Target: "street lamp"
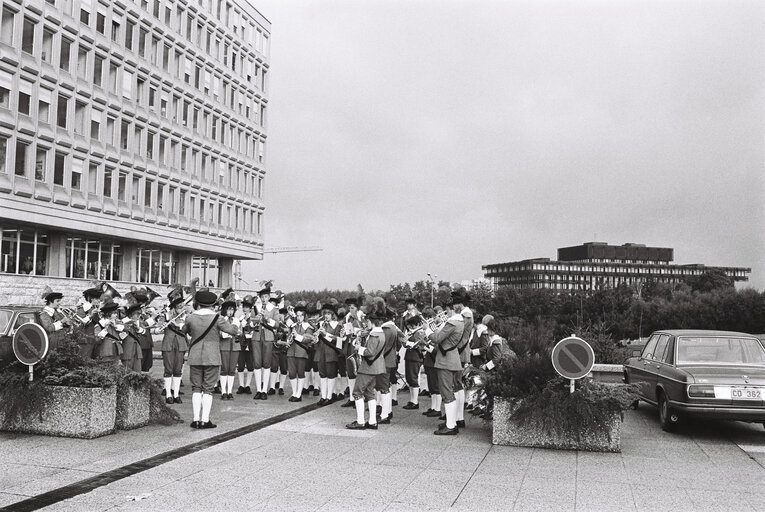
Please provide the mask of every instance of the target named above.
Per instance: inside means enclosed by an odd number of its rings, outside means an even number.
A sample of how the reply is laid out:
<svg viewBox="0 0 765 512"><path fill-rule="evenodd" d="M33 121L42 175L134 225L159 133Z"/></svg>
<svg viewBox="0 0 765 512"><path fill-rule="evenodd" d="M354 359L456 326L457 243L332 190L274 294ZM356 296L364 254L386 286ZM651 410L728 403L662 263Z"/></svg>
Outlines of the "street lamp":
<svg viewBox="0 0 765 512"><path fill-rule="evenodd" d="M435 275L431 275L431 273L427 273L428 278L429 277L431 284L431 308L433 308L434 302L434 293L435 285L436 281L434 280L439 276Z"/></svg>

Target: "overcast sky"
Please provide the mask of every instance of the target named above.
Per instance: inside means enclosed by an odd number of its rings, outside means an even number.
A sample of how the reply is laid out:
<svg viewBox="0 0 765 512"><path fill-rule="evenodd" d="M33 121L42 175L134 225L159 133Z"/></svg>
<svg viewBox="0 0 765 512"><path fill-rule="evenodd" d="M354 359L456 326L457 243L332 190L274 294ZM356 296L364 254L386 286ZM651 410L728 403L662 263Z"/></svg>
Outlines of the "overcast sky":
<svg viewBox="0 0 765 512"><path fill-rule="evenodd" d="M280 290L346 288L387 289L389 284L424 279L429 272L451 281L482 277L481 265L539 257L557 258L557 248L593 241L621 244L628 242L674 248L675 262L752 267L751 286L765 289L765 179L765 88L765 2L648 2L372 1L250 0L272 23L267 155L265 246L321 246L324 252L266 255L264 261L244 262L244 280L273 279Z"/></svg>

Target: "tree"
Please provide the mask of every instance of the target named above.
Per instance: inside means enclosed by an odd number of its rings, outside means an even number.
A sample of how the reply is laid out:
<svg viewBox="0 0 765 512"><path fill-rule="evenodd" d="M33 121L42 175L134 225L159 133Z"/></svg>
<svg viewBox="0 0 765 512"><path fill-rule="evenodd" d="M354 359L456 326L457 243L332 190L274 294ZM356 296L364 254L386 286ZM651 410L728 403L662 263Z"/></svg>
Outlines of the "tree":
<svg viewBox="0 0 765 512"><path fill-rule="evenodd" d="M693 291L702 292L709 292L717 289L734 288L734 280L730 277L721 269L708 269L698 276L691 276L685 279L686 283L690 286Z"/></svg>

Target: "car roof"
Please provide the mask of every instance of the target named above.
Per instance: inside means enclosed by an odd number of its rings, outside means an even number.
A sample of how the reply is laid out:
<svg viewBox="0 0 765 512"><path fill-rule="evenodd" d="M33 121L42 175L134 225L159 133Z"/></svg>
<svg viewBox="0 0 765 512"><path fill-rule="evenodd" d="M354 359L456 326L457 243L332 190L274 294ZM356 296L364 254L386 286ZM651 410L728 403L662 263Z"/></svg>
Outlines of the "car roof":
<svg viewBox="0 0 765 512"><path fill-rule="evenodd" d="M674 336L722 336L745 337L751 337L756 338L756 336L751 334L733 331L715 330L687 329L674 329L670 330L660 330L654 331L653 335L659 333L668 334Z"/></svg>
<svg viewBox="0 0 765 512"><path fill-rule="evenodd" d="M28 306L20 305L4 305L0 306L0 310L23 311L35 311L42 310L44 306L36 305L26 305Z"/></svg>

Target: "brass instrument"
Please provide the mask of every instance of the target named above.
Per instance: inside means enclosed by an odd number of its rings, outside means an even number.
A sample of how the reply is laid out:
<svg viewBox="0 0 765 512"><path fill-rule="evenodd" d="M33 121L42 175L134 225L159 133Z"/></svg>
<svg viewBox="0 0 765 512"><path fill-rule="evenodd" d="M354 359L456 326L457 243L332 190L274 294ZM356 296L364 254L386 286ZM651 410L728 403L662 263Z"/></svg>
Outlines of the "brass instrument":
<svg viewBox="0 0 765 512"><path fill-rule="evenodd" d="M166 321L162 326L155 329L154 333L163 333L166 328L177 320L185 321L185 316L187 315L187 311L185 309L179 313L172 318Z"/></svg>
<svg viewBox="0 0 765 512"><path fill-rule="evenodd" d="M79 317L73 309L66 307L59 307L58 310L64 317L72 323L79 325L83 325L84 321Z"/></svg>

